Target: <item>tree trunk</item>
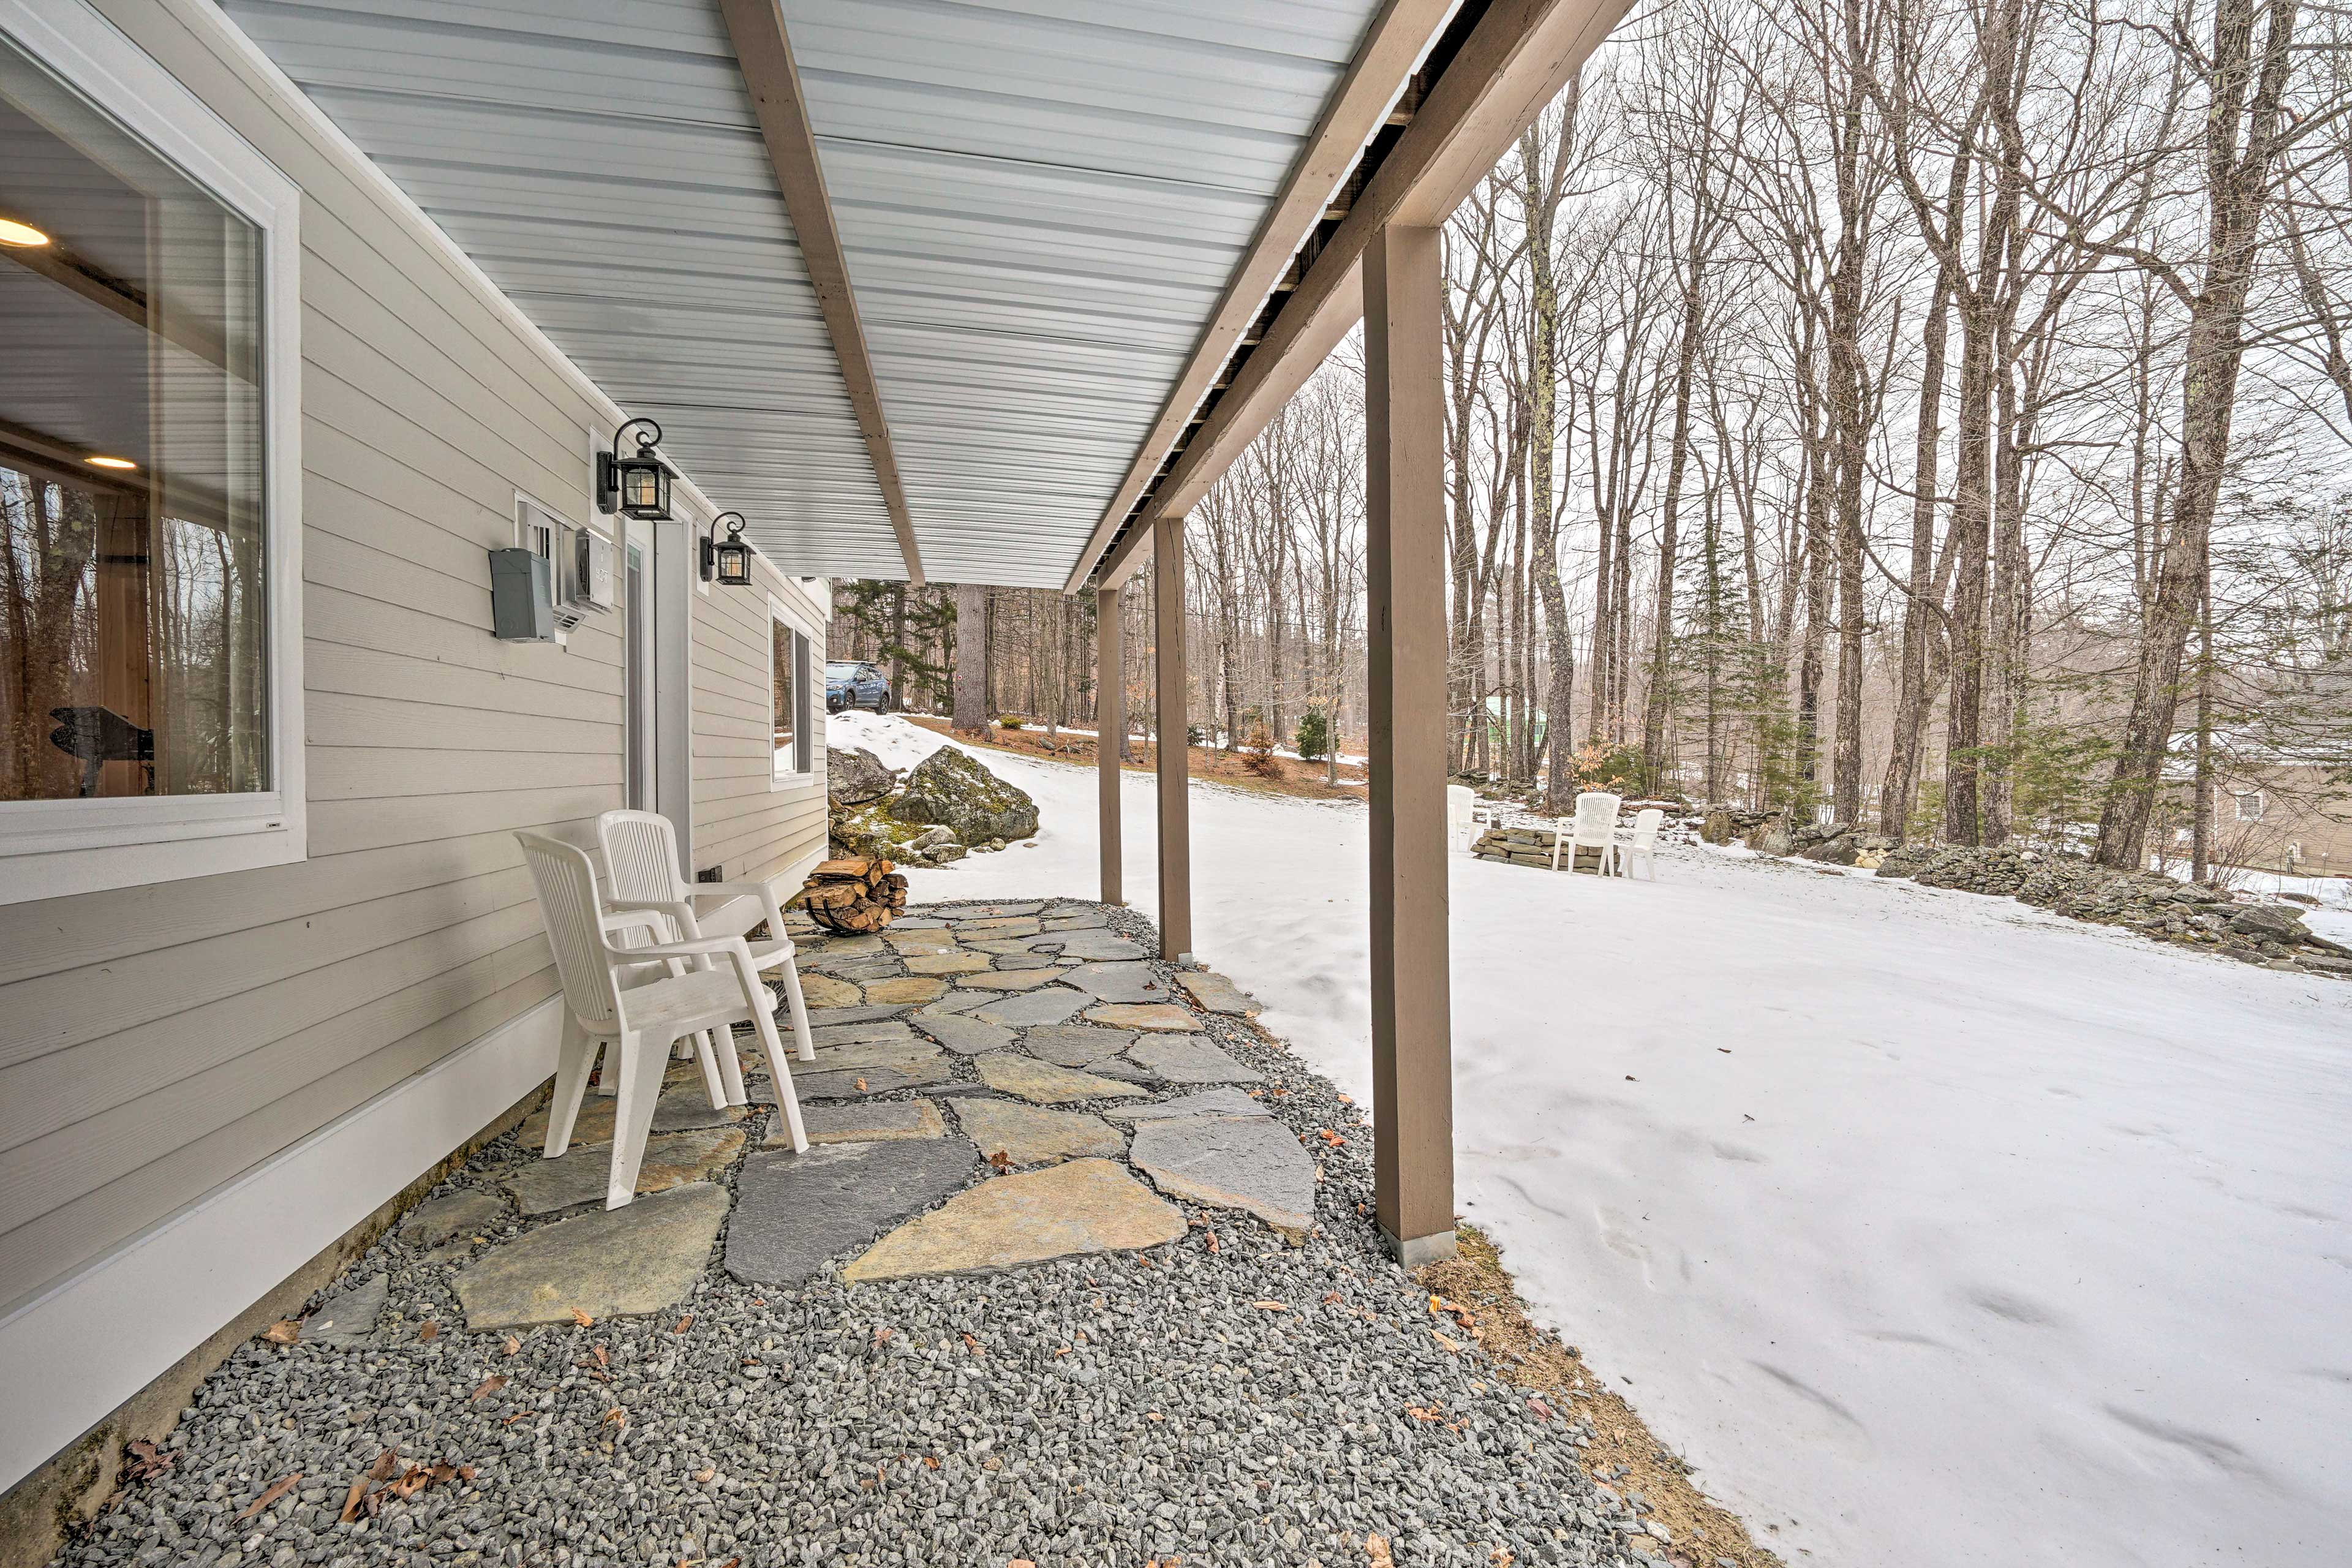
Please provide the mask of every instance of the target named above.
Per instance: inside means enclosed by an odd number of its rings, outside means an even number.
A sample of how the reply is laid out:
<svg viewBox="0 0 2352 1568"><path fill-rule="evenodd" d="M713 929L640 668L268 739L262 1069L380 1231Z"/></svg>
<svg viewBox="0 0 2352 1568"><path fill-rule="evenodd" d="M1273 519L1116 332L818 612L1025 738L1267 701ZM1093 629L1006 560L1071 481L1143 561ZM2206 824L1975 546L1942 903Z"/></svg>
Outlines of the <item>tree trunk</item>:
<svg viewBox="0 0 2352 1568"><path fill-rule="evenodd" d="M2243 351L2242 321L2265 214L2274 193L2273 166L2282 142L2281 108L2291 63L2295 0L2219 0L2214 17L2206 131L2209 227L2200 288L2174 284L2190 310L2183 398L2181 476L2155 597L2143 628L2130 710L2100 822L2095 858L2112 868L2136 869L2144 862L2147 829L2169 746L2188 636L2207 590L2210 531L2227 464L2236 385ZM2257 8L2269 12L2269 29L2257 62L2252 36Z"/></svg>
<svg viewBox="0 0 2352 1568"><path fill-rule="evenodd" d="M985 699L987 589L979 585L962 584L956 588L955 670L952 679L952 727L960 732L980 733L988 726Z"/></svg>

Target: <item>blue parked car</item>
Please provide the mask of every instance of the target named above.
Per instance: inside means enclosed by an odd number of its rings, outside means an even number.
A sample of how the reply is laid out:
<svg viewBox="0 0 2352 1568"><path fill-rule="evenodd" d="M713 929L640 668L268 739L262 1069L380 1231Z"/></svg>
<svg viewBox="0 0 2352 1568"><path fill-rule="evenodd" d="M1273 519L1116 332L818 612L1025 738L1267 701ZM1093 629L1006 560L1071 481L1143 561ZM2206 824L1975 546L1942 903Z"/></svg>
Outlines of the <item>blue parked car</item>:
<svg viewBox="0 0 2352 1568"><path fill-rule="evenodd" d="M829 661L825 668L826 705L828 712L838 712L850 709L868 709L879 715L890 712L896 705L887 681L877 667L863 661Z"/></svg>

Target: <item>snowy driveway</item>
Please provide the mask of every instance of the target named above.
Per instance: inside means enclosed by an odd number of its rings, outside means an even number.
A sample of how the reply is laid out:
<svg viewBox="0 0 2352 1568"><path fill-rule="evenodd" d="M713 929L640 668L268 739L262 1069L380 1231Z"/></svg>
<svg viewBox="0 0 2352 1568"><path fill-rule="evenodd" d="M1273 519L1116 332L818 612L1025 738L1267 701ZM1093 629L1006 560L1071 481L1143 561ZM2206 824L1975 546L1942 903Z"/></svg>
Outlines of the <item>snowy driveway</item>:
<svg viewBox="0 0 2352 1568"><path fill-rule="evenodd" d="M1853 1564L2339 1564L2352 1530L2352 986L2248 969L1975 896L1685 850L1662 854L1659 883L1573 879L1454 858L1452 881L1459 1185L1467 1214L1494 1231L1530 1296L1754 1529L1791 1561ZM1193 830L1199 955L1265 1001L1264 1021L1360 1099L1370 1097L1362 809L1195 788ZM915 898L1094 890L1093 772L988 752L986 763L1038 796L1045 825L1038 844L912 876ZM1150 780L1127 779L1129 900L1152 907Z"/></svg>

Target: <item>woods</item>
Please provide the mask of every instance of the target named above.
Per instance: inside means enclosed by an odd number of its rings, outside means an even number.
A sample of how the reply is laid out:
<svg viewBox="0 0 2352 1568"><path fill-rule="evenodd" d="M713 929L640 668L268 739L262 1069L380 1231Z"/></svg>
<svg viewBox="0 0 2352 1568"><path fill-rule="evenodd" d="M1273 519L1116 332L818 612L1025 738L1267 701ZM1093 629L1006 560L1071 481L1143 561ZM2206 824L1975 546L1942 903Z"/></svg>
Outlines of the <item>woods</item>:
<svg viewBox="0 0 2352 1568"><path fill-rule="evenodd" d="M1445 364L1453 770L1528 790L1549 806L1596 783L1968 845L2064 839L2120 868L2178 851L2201 872L2219 849L2216 783L2281 769L2317 803L2352 785L2352 21L2281 0L2105 9L2077 0L1685 1L1636 14L1456 213L1446 229ZM1191 516L1192 723L1214 744L1290 743L1306 717L1353 744L1361 713L1362 391L1352 343L1314 377ZM1092 604L1000 590L987 596L990 703L1046 725L1088 721ZM945 644L919 608L891 610L912 689L938 689ZM1149 726L1149 622L1129 593L1130 710Z"/></svg>

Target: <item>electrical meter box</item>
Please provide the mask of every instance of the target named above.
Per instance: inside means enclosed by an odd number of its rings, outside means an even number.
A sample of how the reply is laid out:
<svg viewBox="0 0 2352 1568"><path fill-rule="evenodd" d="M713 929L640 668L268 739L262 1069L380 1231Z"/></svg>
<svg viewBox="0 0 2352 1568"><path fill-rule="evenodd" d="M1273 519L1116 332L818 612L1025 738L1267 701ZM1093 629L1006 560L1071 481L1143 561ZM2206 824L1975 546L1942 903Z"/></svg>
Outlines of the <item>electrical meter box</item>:
<svg viewBox="0 0 2352 1568"><path fill-rule="evenodd" d="M614 548L609 541L589 529L578 529L574 534L574 567L570 601L582 609L609 612L615 605L614 574Z"/></svg>
<svg viewBox="0 0 2352 1568"><path fill-rule="evenodd" d="M507 548L489 551L495 636L500 640L551 642L555 638L555 627L552 562L525 548Z"/></svg>

